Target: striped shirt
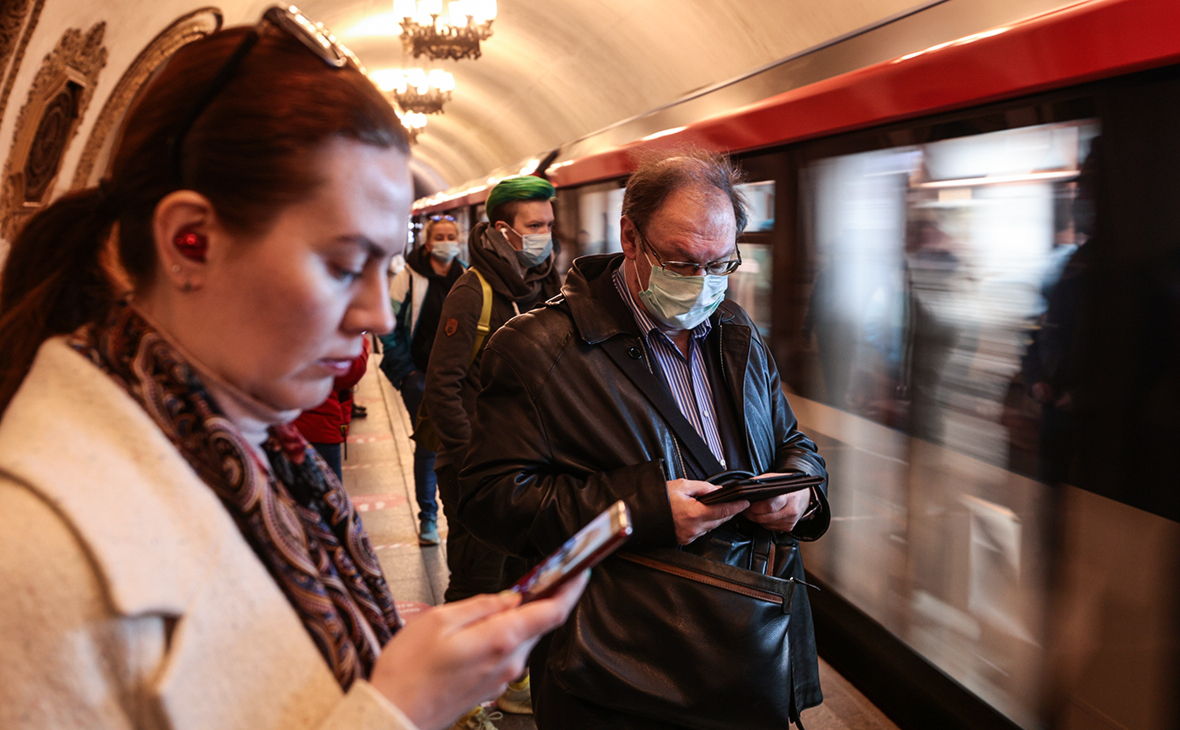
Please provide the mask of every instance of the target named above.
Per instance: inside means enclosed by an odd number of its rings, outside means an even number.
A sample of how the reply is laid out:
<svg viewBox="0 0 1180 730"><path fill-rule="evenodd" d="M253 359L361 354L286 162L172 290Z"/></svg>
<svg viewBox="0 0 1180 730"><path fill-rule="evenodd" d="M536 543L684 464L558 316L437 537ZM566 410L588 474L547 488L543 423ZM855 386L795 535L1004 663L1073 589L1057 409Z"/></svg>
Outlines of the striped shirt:
<svg viewBox="0 0 1180 730"><path fill-rule="evenodd" d="M639 302L635 300L627 286L623 266L619 266L613 276L614 284L633 315L647 348L654 356L680 410L708 446L723 468L727 468L716 418L716 412L712 389L706 370L704 359L704 341L712 329L711 321L707 319L690 331L688 359L686 359L679 348L656 324Z"/></svg>

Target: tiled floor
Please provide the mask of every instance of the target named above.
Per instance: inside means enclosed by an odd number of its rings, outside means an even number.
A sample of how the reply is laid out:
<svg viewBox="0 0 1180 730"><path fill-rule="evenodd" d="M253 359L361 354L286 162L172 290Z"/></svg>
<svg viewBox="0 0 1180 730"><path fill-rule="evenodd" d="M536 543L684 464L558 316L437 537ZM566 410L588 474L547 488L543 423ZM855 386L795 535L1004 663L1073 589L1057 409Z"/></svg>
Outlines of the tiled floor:
<svg viewBox="0 0 1180 730"><path fill-rule="evenodd" d="M379 354L370 359L369 369L357 388L356 402L366 407L368 416L352 422L343 469L344 485L360 511L402 614L411 620L414 614L441 602L447 579L444 545L422 548L417 545L417 523L412 470L412 443L409 439L409 420L399 395L377 369ZM821 659L820 667L825 703L803 715L809 730L897 730L889 720ZM507 715L495 722L499 730L536 730L530 716ZM446 525L440 513L439 529L445 541Z"/></svg>

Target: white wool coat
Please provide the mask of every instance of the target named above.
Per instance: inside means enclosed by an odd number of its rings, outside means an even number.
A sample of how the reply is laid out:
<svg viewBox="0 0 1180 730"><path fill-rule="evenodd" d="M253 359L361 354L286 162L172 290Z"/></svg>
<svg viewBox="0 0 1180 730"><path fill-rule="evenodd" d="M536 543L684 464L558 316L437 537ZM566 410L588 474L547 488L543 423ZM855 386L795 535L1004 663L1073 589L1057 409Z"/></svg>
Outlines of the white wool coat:
<svg viewBox="0 0 1180 730"><path fill-rule="evenodd" d="M57 338L44 343L32 368L0 424L0 511L6 526L0 533L0 728L191 729L247 730L316 728L415 730L414 725L366 681L358 681L344 694L291 606L210 488L201 481L137 403L104 374Z"/></svg>

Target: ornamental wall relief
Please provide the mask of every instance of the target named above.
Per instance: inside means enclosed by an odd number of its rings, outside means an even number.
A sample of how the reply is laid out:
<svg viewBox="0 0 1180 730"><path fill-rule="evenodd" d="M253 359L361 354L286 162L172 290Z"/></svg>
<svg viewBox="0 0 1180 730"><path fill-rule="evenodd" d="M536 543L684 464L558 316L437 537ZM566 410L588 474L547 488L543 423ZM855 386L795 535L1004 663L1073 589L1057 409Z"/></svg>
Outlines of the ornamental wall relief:
<svg viewBox="0 0 1180 730"><path fill-rule="evenodd" d="M3 81L3 85L0 89L0 120L2 120L14 82L24 56L27 45L38 22L45 0L7 0L0 4L0 77Z"/></svg>
<svg viewBox="0 0 1180 730"><path fill-rule="evenodd" d="M213 7L205 7L180 17L154 38L139 54L124 73L108 97L94 124L73 175L71 189L95 186L108 167L110 153L117 138L117 132L138 94L148 79L181 47L220 29L223 21L220 10Z"/></svg>
<svg viewBox="0 0 1180 730"><path fill-rule="evenodd" d="M26 102L17 119L12 145L5 165L0 193L0 236L10 240L29 217L46 203L52 192L66 148L73 137L92 97L99 73L106 64L107 50L102 44L106 23L99 22L84 34L78 29L67 30L54 49L44 60L34 80Z"/></svg>

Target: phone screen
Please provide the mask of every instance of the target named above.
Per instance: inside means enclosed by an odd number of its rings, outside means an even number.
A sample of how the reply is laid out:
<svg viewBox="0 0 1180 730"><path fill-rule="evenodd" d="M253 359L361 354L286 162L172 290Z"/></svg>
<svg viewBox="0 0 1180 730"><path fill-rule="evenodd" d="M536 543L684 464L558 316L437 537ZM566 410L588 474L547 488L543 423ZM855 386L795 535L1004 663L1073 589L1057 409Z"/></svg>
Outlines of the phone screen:
<svg viewBox="0 0 1180 730"><path fill-rule="evenodd" d="M522 593L524 602L549 596L568 580L596 564L620 546L631 534L632 528L629 510L624 502L620 500L601 513L513 586L512 590Z"/></svg>

